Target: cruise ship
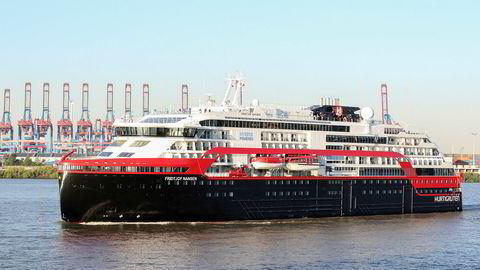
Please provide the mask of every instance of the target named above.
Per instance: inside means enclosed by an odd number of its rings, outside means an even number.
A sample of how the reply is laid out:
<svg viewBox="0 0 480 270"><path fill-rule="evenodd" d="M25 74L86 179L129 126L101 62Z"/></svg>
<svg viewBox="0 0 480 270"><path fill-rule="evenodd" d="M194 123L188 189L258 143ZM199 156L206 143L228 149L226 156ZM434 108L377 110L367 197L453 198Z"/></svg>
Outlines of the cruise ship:
<svg viewBox="0 0 480 270"><path fill-rule="evenodd" d="M436 145L427 134L413 132L396 122L387 114L375 121L373 108L340 105L337 99L323 99L318 103L305 106L265 105L254 99L250 104L243 104L243 92L246 86L243 76L236 76L228 78L228 86L221 104L210 98L199 106L172 112L155 113L136 119L128 117L115 122L115 140L94 159L72 159L67 155L58 163L61 217L65 222L146 222L169 221L219 221L300 218L457 211L462 211L461 176L455 175L451 162L447 161Z"/></svg>

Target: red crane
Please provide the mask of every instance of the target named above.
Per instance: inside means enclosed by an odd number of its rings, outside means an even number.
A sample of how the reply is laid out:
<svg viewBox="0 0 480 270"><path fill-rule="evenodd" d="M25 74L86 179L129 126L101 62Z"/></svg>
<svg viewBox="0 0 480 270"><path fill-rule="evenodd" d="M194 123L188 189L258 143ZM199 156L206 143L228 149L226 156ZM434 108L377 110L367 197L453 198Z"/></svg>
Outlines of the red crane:
<svg viewBox="0 0 480 270"><path fill-rule="evenodd" d="M92 122L90 121L89 114L89 88L88 83L84 83L82 86L82 113L81 118L77 123L77 138L79 141L86 142L91 142L92 140Z"/></svg>
<svg viewBox="0 0 480 270"><path fill-rule="evenodd" d="M64 83L63 88L63 109L62 118L57 123L57 140L60 142L71 142L73 139L73 124L70 118L70 88L69 83Z"/></svg>
<svg viewBox="0 0 480 270"><path fill-rule="evenodd" d="M93 127L93 139L91 139L95 142L102 142L103 140L103 135L102 120L97 118Z"/></svg>
<svg viewBox="0 0 480 270"><path fill-rule="evenodd" d="M181 91L182 98L181 109L183 113L188 112L189 108L188 99L189 99L188 94L189 96L188 89L188 85L186 84L182 84Z"/></svg>
<svg viewBox="0 0 480 270"><path fill-rule="evenodd" d="M5 89L4 94L4 110L3 114L2 121L0 124L0 131L2 138L2 140L6 139L9 140L13 140L13 128L11 123L10 102L10 89Z"/></svg>
<svg viewBox="0 0 480 270"><path fill-rule="evenodd" d="M125 88L125 118L129 120L133 119L132 118L131 101L131 89L132 87L130 83L126 83Z"/></svg>
<svg viewBox="0 0 480 270"><path fill-rule="evenodd" d="M48 141L49 145L49 149L50 151L52 146L53 140L53 128L49 112L49 99L50 87L49 83L43 83L43 108L42 115L41 119L35 119L35 139L38 140Z"/></svg>
<svg viewBox="0 0 480 270"><path fill-rule="evenodd" d="M34 131L34 125L32 120L31 111L31 91L32 87L30 82L25 83L25 94L24 113L23 118L17 122L18 126L18 134L19 140L25 139L26 140L31 140L33 139Z"/></svg>
<svg viewBox="0 0 480 270"><path fill-rule="evenodd" d="M143 84L143 116L148 115L150 113L149 104L149 84Z"/></svg>
<svg viewBox="0 0 480 270"><path fill-rule="evenodd" d="M112 141L113 133L113 124L115 120L113 109L113 84L108 82L107 87L107 111L105 119L102 123L103 141L106 142L110 142Z"/></svg>

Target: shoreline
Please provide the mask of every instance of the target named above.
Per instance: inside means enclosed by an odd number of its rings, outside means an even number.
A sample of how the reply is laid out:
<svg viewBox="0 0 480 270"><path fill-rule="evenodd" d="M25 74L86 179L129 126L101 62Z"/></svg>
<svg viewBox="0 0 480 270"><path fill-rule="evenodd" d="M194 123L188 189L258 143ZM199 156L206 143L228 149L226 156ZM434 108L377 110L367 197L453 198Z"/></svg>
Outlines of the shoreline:
<svg viewBox="0 0 480 270"><path fill-rule="evenodd" d="M59 180L55 178L0 178L0 180L12 181L19 180L38 180L42 181L49 180Z"/></svg>
<svg viewBox="0 0 480 270"><path fill-rule="evenodd" d="M57 169L52 166L44 165L42 166L4 166L0 171L0 179L58 179Z"/></svg>

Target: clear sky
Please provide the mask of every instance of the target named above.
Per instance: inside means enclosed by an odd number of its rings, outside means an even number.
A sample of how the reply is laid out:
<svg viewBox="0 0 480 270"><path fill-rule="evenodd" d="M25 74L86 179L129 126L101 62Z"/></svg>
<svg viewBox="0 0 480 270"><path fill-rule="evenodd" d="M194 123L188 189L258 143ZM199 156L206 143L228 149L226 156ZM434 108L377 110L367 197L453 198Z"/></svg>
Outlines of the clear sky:
<svg viewBox="0 0 480 270"><path fill-rule="evenodd" d="M76 119L80 114L80 92L83 81L91 84L91 118L105 118L106 83L113 82L116 90L114 105L118 117L123 110L123 91L125 82L132 82L134 94L133 114L141 112L141 83L148 82L151 90L151 107L157 108L180 103L180 87L183 82L189 84L191 95L190 102L195 104L206 93L211 93L220 101L224 91L226 74L241 70L247 77L246 101L256 98L265 103L296 104L315 104L322 97L339 97L343 104L374 107L380 115L380 84L384 82L389 86L390 111L395 119L421 131L426 130L445 152L472 152L473 132L479 132L480 100L480 1L206 1L0 1L0 89L12 88L12 111L15 121L23 115L23 90L26 80L33 83L33 116L41 117L41 88L44 81L51 84L51 117L55 122L61 115L61 91L63 82L70 82Z"/></svg>

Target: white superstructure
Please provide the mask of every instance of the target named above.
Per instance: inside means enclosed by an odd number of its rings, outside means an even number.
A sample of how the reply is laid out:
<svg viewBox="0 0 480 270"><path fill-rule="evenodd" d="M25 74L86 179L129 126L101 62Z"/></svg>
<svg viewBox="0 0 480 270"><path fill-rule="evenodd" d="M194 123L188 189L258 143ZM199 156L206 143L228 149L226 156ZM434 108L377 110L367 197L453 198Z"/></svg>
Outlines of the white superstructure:
<svg viewBox="0 0 480 270"><path fill-rule="evenodd" d="M372 120L373 110L369 108L362 109L354 107L340 106L336 101L334 105L298 106L285 106L262 104L255 99L250 105L243 104L242 93L246 84L242 77L232 77L223 101L218 105L211 97L202 105L192 108L187 112L151 114L136 120L121 120L114 123L117 137L114 142L100 153L100 157L119 158L125 157L146 158L166 157L195 158L200 157L205 151L217 147L244 147L292 149L324 149L394 151L403 154L409 158L415 168L435 169L434 175L452 175L452 166L439 151L437 145L424 133L413 133L398 123L385 124L381 121ZM368 175L376 175L376 168L392 168L391 174L395 174L396 161L388 158L332 157L326 160L337 173ZM227 156L219 161L214 169L216 173L224 173L232 166L247 162L244 157Z"/></svg>

